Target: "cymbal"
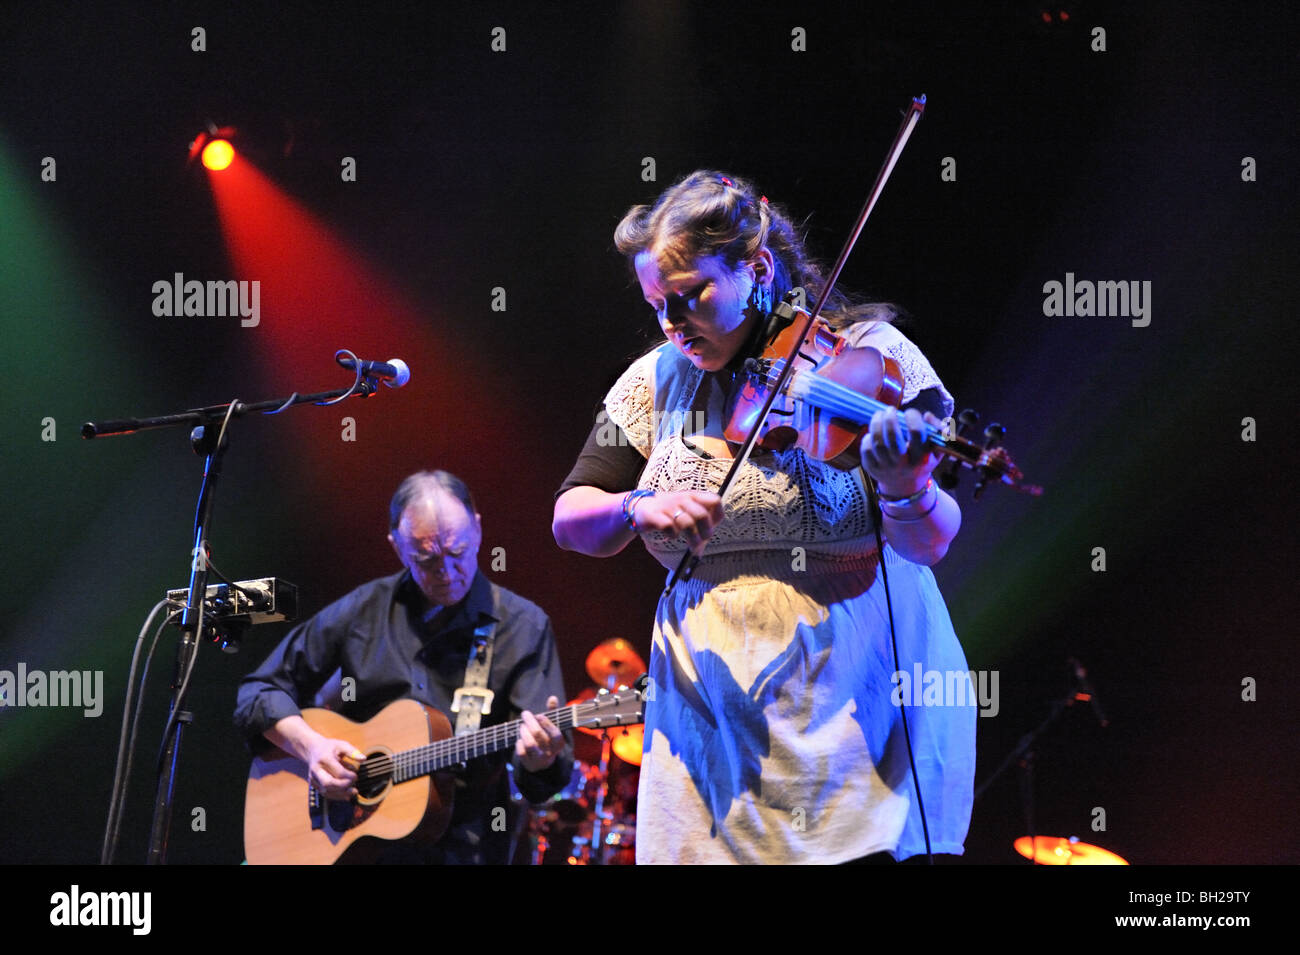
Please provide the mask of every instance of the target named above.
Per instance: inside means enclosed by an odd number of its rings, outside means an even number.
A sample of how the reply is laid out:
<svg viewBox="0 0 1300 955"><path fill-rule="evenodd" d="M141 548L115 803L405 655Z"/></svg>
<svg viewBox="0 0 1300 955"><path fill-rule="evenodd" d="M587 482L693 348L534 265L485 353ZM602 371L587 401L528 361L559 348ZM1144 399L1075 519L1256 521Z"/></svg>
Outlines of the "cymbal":
<svg viewBox="0 0 1300 955"><path fill-rule="evenodd" d="M618 727L612 727L610 731L612 738L612 748L616 756L625 762L640 767L642 760L644 724L635 724Z"/></svg>
<svg viewBox="0 0 1300 955"><path fill-rule="evenodd" d="M630 683L646 669L646 665L627 640L620 638L615 638L601 643L590 652L586 659L586 670L590 677L599 685L608 687L617 683Z"/></svg>
<svg viewBox="0 0 1300 955"><path fill-rule="evenodd" d="M1103 848L1081 842L1075 837L1065 838L1061 837L1039 836L1034 839L1036 844L1035 863L1047 865L1129 865L1127 861L1118 855ZM1026 858L1030 858L1030 837L1024 836L1015 840L1014 847L1017 852Z"/></svg>

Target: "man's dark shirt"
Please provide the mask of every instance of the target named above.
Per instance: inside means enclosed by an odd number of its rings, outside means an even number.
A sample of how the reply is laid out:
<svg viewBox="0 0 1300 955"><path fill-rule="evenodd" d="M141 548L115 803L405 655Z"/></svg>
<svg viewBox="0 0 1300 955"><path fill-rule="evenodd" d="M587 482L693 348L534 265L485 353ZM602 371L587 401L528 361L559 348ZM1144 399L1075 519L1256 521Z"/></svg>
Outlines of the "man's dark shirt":
<svg viewBox="0 0 1300 955"><path fill-rule="evenodd" d="M411 698L441 710L455 726L451 705L455 689L463 685L464 670L476 627L495 620L489 687L495 694L490 713L482 716L481 729L518 718L523 709L542 713L549 695L566 700L550 620L539 607L477 574L468 595L457 605L430 613L424 596L406 571L362 585L291 631L261 666L242 680L234 720L256 753L272 745L261 735L284 717L297 714L336 671L356 682L337 710L348 719L363 723L395 699ZM389 861L507 863L512 831L517 826L505 769L514 754L512 749L471 760L455 776L454 812L448 831L435 847L418 851L394 846L385 855ZM530 774L515 759L514 780L527 800L540 803L568 783L573 759L571 746L545 771Z"/></svg>

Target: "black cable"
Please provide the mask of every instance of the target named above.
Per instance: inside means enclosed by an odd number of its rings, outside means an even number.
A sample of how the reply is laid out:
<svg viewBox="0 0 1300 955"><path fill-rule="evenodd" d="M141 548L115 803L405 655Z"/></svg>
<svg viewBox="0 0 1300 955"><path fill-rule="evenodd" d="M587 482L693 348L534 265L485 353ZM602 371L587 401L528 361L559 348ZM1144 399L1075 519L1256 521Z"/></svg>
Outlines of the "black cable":
<svg viewBox="0 0 1300 955"><path fill-rule="evenodd" d="M186 670L183 675L177 692L175 705L170 712L161 737L157 765L157 770L161 772L170 735L175 731L179 716L183 709L192 673L195 668L200 647L199 642L199 635L202 631L204 612L204 602L200 601L194 634L195 646L190 654Z"/></svg>
<svg viewBox="0 0 1300 955"><path fill-rule="evenodd" d="M175 704L169 714L161 737L157 768L161 775L169 739L175 728L183 707L191 676L194 671L200 647L206 598L206 591L197 598L193 593L189 594L189 601L197 606L197 616L192 633L195 643L175 697ZM234 410L239 403L238 399L232 399L227 408L220 431L209 455L209 462L221 452ZM199 496L200 503L196 518L196 537L199 523L203 518L203 502L210 489L207 470L205 467L205 480ZM208 546L206 540L199 540L197 546L206 565L208 560ZM200 554L195 553L194 560L200 559Z"/></svg>
<svg viewBox="0 0 1300 955"><path fill-rule="evenodd" d="M241 593L251 602L255 604L266 597L266 593L251 590L238 584L225 575L218 569L213 561L209 557L207 560L207 566L210 572L222 582L226 584L232 589Z"/></svg>
<svg viewBox="0 0 1300 955"><path fill-rule="evenodd" d="M354 383L345 393L333 399L314 402L317 406L326 406L338 403L353 395L361 385L363 377L362 363L356 354L347 349L339 349L334 356L337 362L339 355L347 355L353 360L356 371ZM261 412L265 415L275 415L281 413L298 402L300 393L294 391L285 402L275 409Z"/></svg>
<svg viewBox="0 0 1300 955"><path fill-rule="evenodd" d="M269 416L279 414L291 407L297 402L299 395L298 391L294 391L284 403L277 408L262 412L262 414Z"/></svg>
<svg viewBox="0 0 1300 955"><path fill-rule="evenodd" d="M345 393L334 399L316 402L317 405L326 406L341 402L355 393L362 383L363 376L361 359L348 349L339 349L334 356L337 362L339 355L347 355L353 360L356 371L356 376L353 384Z"/></svg>
<svg viewBox="0 0 1300 955"><path fill-rule="evenodd" d="M175 615L177 611L164 618L157 628L139 681L140 693L133 707L131 690L136 681L136 672L140 659L140 650L150 624L160 609L170 602L162 599L151 609L137 637L128 674L117 758L103 845L101 849L101 865L111 865L116 850L129 784L129 776L138 725L140 704L147 681L148 660L152 655L159 633ZM128 722L131 727L128 739Z"/></svg>
<svg viewBox="0 0 1300 955"><path fill-rule="evenodd" d="M902 673L899 661L894 617L888 579L882 533L883 515L874 481L868 476L865 482L868 492L870 505L874 518L874 529L890 627L891 643L896 673ZM906 713L906 703L900 695L900 712L912 778L922 825L928 864L934 863L927 821L916 768Z"/></svg>

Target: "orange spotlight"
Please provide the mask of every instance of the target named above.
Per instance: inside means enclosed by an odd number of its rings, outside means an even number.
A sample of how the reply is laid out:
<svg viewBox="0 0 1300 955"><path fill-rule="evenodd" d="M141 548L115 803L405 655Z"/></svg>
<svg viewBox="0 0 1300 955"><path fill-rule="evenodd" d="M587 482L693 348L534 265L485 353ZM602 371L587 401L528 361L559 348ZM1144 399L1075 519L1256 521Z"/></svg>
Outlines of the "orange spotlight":
<svg viewBox="0 0 1300 955"><path fill-rule="evenodd" d="M214 139L205 145L202 150L201 159L204 166L211 171L220 171L226 169L234 159L234 149L226 139Z"/></svg>

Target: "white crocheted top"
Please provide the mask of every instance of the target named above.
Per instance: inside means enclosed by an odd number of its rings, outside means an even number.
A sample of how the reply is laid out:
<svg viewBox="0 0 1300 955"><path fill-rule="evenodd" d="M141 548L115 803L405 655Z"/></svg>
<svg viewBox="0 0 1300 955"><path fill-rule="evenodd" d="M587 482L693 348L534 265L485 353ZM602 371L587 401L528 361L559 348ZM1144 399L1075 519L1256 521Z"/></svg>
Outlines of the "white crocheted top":
<svg viewBox="0 0 1300 955"><path fill-rule="evenodd" d="M810 561L833 565L856 561L875 550L872 522L861 467L845 470L811 459L798 448L783 452L755 450L733 484L725 501L726 517L710 539L704 563L759 550L782 551L786 565L791 545L803 545ZM700 453L699 444L720 445L723 394L716 377L694 367L670 342L634 362L605 397L605 412L647 460L638 487L657 491L718 490L732 461ZM864 321L843 332L852 347L872 346L898 362L904 379L904 404L929 387L939 389L947 416L952 413L953 400L919 348L890 324ZM648 550L667 568L675 567L686 545L659 532L642 535ZM771 573L771 562L764 562L763 572Z"/></svg>

